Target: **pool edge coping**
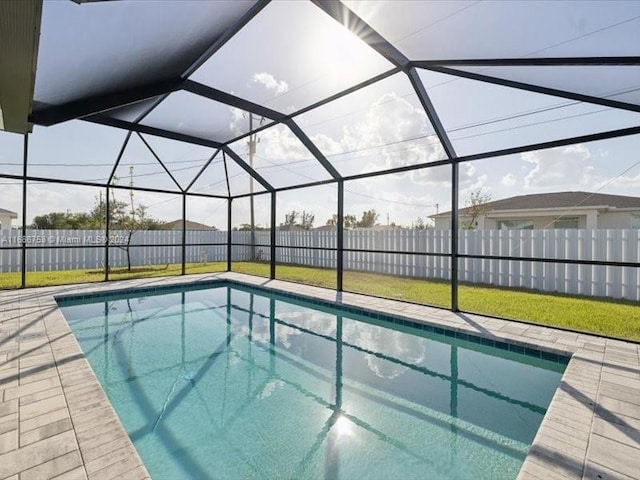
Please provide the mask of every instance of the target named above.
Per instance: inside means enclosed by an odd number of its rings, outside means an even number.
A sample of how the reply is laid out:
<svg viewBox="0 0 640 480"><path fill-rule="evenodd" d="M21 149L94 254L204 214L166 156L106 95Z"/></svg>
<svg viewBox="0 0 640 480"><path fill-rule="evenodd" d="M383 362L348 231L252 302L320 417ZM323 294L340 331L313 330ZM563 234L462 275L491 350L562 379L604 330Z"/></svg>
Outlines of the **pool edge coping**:
<svg viewBox="0 0 640 480"><path fill-rule="evenodd" d="M600 473L623 476L628 466L611 464L601 452L613 443L624 450L632 447L640 455L640 445L626 446L614 432L607 436L593 430L595 424L602 424L607 418L624 422L631 404L623 400L640 387L640 345L586 334L468 314L461 315L445 310L299 284L229 272L188 276L116 281L108 285L99 283L33 289L0 293L0 299L17 297L13 302L20 302L21 295L37 293L36 297L27 297L30 301L37 300L39 308L53 307L52 311L42 315L50 344L49 332L65 334L71 330L55 299L76 295L80 292L125 292L130 289L167 287L229 281L243 285L330 303L422 322L421 317L427 317L431 325L437 324L448 330L465 332L480 336L491 334L491 338L570 356L569 362L519 474L518 479L577 478L593 478ZM77 442L76 424L98 413L107 414L110 423L114 421L125 431L75 338L72 334L72 343L58 344L52 350ZM121 474L109 476L106 469L127 463L131 468L124 473L129 479L134 471L136 478L151 478L128 436L124 434L128 445L117 443L121 460L94 471L85 463L81 441L78 448L87 478L117 478ZM75 404L73 394L78 388L79 373L85 379L87 389L100 390L102 398L97 394L95 408ZM611 375L619 374L623 378L628 369L639 372L626 393L624 385L610 386ZM64 360L79 354L82 358L69 362ZM607 388L602 391L603 377L607 377ZM620 412L610 408L620 402ZM623 478L640 478L632 475ZM106 452L100 458L110 454Z"/></svg>

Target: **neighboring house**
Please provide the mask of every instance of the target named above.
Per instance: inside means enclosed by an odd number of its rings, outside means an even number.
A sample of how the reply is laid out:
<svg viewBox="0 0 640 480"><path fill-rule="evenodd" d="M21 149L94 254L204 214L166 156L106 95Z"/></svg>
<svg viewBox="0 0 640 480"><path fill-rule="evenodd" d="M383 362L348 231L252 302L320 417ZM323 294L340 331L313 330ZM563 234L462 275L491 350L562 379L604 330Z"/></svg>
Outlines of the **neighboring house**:
<svg viewBox="0 0 640 480"><path fill-rule="evenodd" d="M375 225L371 227L356 227L350 230L359 231L387 231L402 230L405 228L400 226L391 224L393 225Z"/></svg>
<svg viewBox="0 0 640 480"><path fill-rule="evenodd" d="M0 208L0 230L3 231L11 230L12 224L12 220L17 219L17 213L15 212Z"/></svg>
<svg viewBox="0 0 640 480"><path fill-rule="evenodd" d="M350 228L344 229L351 231L382 231L401 230L405 228L400 226L394 225L376 225L372 227L360 227ZM324 225L322 226L313 228L312 231L336 231L337 227L334 225Z"/></svg>
<svg viewBox="0 0 640 480"><path fill-rule="evenodd" d="M485 212L477 218L473 227L477 229L544 229L565 228L588 229L617 229L640 228L640 197L634 197L585 192L559 192L551 193L523 195L485 203ZM429 217L434 221L436 229L450 229L451 211ZM463 208L459 210L459 225L467 224L471 221L470 208Z"/></svg>
<svg viewBox="0 0 640 480"><path fill-rule="evenodd" d="M187 220L186 223L186 230L200 230L215 231L218 229L215 227L211 227L200 223ZM183 220L179 219L164 224L160 229L167 230L182 230L183 226Z"/></svg>
<svg viewBox="0 0 640 480"><path fill-rule="evenodd" d="M277 232L278 231L309 231L298 225L294 225L288 224L286 225L281 225L276 227Z"/></svg>
<svg viewBox="0 0 640 480"><path fill-rule="evenodd" d="M316 227L315 227L310 230L317 231L329 231L334 232L332 231L337 231L337 226L335 225L324 225Z"/></svg>

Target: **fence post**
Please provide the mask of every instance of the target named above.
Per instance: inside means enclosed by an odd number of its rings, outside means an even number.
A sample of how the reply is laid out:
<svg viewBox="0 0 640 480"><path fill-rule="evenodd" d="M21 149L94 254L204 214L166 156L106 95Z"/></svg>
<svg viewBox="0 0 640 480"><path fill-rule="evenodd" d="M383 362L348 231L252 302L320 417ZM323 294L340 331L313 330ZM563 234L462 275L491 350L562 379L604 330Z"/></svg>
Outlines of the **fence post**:
<svg viewBox="0 0 640 480"><path fill-rule="evenodd" d="M186 198L186 194L184 191L182 194L182 218L183 222L182 227L182 253L181 272L182 276L186 274Z"/></svg>
<svg viewBox="0 0 640 480"><path fill-rule="evenodd" d="M459 166L456 159L452 159L452 187L451 200L452 204L451 219L451 311L459 311L458 302L458 227L458 200Z"/></svg>
<svg viewBox="0 0 640 480"><path fill-rule="evenodd" d="M338 190L337 221L336 230L337 238L336 249L337 247L336 256L336 288L338 292L343 291L343 272L344 266L343 262L344 250L344 181L340 179L338 182Z"/></svg>
<svg viewBox="0 0 640 480"><path fill-rule="evenodd" d="M270 219L271 223L270 232L270 279L276 279L276 191L271 192L271 206Z"/></svg>
<svg viewBox="0 0 640 480"><path fill-rule="evenodd" d="M227 272L231 271L232 242L231 230L232 228L232 198L228 198L228 210L227 215L228 213L227 224Z"/></svg>

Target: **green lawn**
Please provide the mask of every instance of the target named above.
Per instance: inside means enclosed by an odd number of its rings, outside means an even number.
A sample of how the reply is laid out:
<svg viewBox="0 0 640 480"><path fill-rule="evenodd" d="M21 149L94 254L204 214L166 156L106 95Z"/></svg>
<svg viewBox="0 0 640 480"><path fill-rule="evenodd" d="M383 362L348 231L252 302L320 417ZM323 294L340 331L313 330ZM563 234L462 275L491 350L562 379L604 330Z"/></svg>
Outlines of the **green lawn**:
<svg viewBox="0 0 640 480"><path fill-rule="evenodd" d="M634 302L546 293L463 284L459 289L459 306L462 310L506 318L635 340L640 340L640 303ZM345 271L343 280L344 290L423 304L445 307L450 307L450 290L449 283L350 271ZM54 272L27 272L27 286L40 286L103 281L103 272L99 270L74 270ZM317 268L279 265L275 273L278 279L331 288L336 287L336 275L334 270ZM114 270L109 274L112 280L176 275L181 273L180 264L158 267L137 267L131 272L121 269ZM234 262L231 267L233 271L265 277L269 277L270 267L268 263L246 262ZM226 270L226 261L204 264L187 264L187 274L208 273ZM20 273L0 274L0 288L17 288L20 283Z"/></svg>
<svg viewBox="0 0 640 480"><path fill-rule="evenodd" d="M465 311L599 334L640 341L640 304L636 302L622 301L600 298L585 297L463 284L459 288L459 308ZM449 283L350 271L344 271L343 290L447 308L450 307L450 288ZM335 288L336 280L335 270L293 266L278 266L276 272L277 279L286 280L331 288ZM233 263L233 271L262 276L269 276L269 265L245 262Z"/></svg>
<svg viewBox="0 0 640 480"><path fill-rule="evenodd" d="M36 272L26 272L26 282L28 287L34 287L93 282L99 282L104 280L104 270L71 270ZM168 276L181 274L181 264L171 264L166 266L155 266L133 267L131 273L125 268L112 269L109 276L111 280ZM227 266L226 262L213 262L205 264L186 264L186 274L207 273L225 271ZM0 289L15 288L19 287L21 282L21 273L0 273Z"/></svg>

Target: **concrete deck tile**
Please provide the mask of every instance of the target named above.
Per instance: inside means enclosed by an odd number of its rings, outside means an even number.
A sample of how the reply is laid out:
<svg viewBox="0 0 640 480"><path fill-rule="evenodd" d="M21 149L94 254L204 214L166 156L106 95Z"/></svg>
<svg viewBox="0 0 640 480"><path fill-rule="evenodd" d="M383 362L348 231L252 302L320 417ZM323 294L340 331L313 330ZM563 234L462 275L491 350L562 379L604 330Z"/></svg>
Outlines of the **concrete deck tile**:
<svg viewBox="0 0 640 480"><path fill-rule="evenodd" d="M640 471L640 445L634 447L594 434L591 439L587 456L588 460L606 467L621 474L633 477L637 477Z"/></svg>
<svg viewBox="0 0 640 480"><path fill-rule="evenodd" d="M592 462L588 461L585 467L585 470L583 476L583 480L636 480L632 477L627 476L603 466Z"/></svg>
<svg viewBox="0 0 640 480"><path fill-rule="evenodd" d="M96 449L96 448L118 439L122 439L126 440L128 437L125 431L120 425L110 427L108 426L103 426L98 434L92 437L82 437L78 435L78 441L82 452L89 451Z"/></svg>
<svg viewBox="0 0 640 480"><path fill-rule="evenodd" d="M130 470L120 475L113 478L113 480L144 480L151 479L150 475L144 467L137 467L132 470Z"/></svg>
<svg viewBox="0 0 640 480"><path fill-rule="evenodd" d="M632 388L605 381L602 381L600 385L600 395L640 406L640 389Z"/></svg>
<svg viewBox="0 0 640 480"><path fill-rule="evenodd" d="M83 466L83 461L81 455L76 449L72 451L24 471L20 473L21 479L42 479L42 480L55 478L60 475Z"/></svg>
<svg viewBox="0 0 640 480"><path fill-rule="evenodd" d="M536 467L538 472L543 476L543 472L547 472L547 478L556 478L562 480L575 480L581 478L581 474L577 472L577 469L569 469L555 460L540 456L533 455L529 454L527 460L523 466L523 469L526 470L529 463L533 463ZM518 480L522 480L522 478L526 478L526 476L520 477L519 475Z"/></svg>
<svg viewBox="0 0 640 480"><path fill-rule="evenodd" d="M61 394L52 397L37 401L20 407L20 422L24 421L34 417L58 410L67 406L65 397Z"/></svg>
<svg viewBox="0 0 640 480"><path fill-rule="evenodd" d="M640 450L640 420L619 416L614 417L610 415L605 418L598 416L594 417L593 432L601 436L630 446Z"/></svg>
<svg viewBox="0 0 640 480"><path fill-rule="evenodd" d="M65 407L58 410L46 413L46 414L35 417L29 419L24 421L20 421L20 431L24 432L44 426L56 421L66 418L69 418L69 412L66 407Z"/></svg>
<svg viewBox="0 0 640 480"><path fill-rule="evenodd" d="M73 428L70 418L62 418L42 426L26 431L21 432L20 437L20 446L24 446L50 437L69 430Z"/></svg>
<svg viewBox="0 0 640 480"><path fill-rule="evenodd" d="M131 464L128 469L126 466L133 460L129 448L124 447L117 450L104 452L104 454L89 461L85 461L85 468L89 478L97 478L96 473L112 466L118 466L123 464L125 465L117 468L126 468L118 472L117 475L119 475L138 466L138 464ZM104 476L105 472L101 474Z"/></svg>
<svg viewBox="0 0 640 480"><path fill-rule="evenodd" d="M61 385L58 376L54 377L48 378L42 380L24 385L20 385L5 390L5 400L13 399L47 390Z"/></svg>
<svg viewBox="0 0 640 480"><path fill-rule="evenodd" d="M55 387L26 395L19 397L19 403L21 407L27 405L54 397L63 395L63 391L61 386L55 386Z"/></svg>
<svg viewBox="0 0 640 480"><path fill-rule="evenodd" d="M0 419L5 416L18 412L18 406L19 404L17 400L13 399L5 402L0 403Z"/></svg>
<svg viewBox="0 0 640 480"><path fill-rule="evenodd" d="M87 480L86 470L85 472L84 466L82 466L69 471L55 477L53 480Z"/></svg>
<svg viewBox="0 0 640 480"><path fill-rule="evenodd" d="M18 448L18 428L10 430L0 434L0 455L7 452Z"/></svg>
<svg viewBox="0 0 640 480"><path fill-rule="evenodd" d="M96 445L91 448L87 448L85 443L83 447L82 452L85 462L90 462L104 456L114 454L128 447L129 439L125 436L117 436L102 444Z"/></svg>
<svg viewBox="0 0 640 480"><path fill-rule="evenodd" d="M0 455L0 478L17 474L72 451L77 448L74 433L70 431L55 436L33 444Z"/></svg>

